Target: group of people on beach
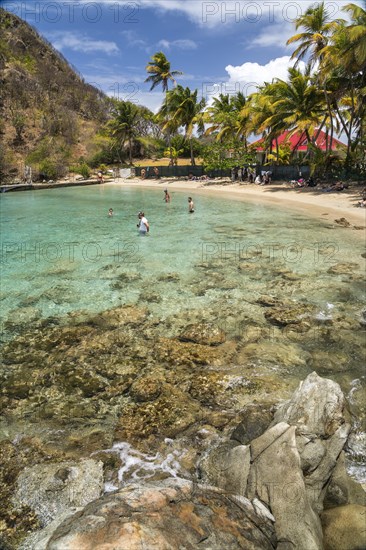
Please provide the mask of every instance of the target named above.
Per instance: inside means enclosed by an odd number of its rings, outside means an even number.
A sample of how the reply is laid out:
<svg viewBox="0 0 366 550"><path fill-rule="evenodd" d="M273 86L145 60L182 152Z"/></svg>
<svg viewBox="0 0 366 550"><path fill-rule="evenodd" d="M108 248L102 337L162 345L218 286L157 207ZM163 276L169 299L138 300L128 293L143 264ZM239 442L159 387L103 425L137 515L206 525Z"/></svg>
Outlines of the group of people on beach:
<svg viewBox="0 0 366 550"><path fill-rule="evenodd" d="M142 168L140 174L142 179L144 179L149 178L150 174L150 168L148 165L146 168ZM153 177L156 179L160 179L160 173L158 167L154 167L153 170Z"/></svg>
<svg viewBox="0 0 366 550"><path fill-rule="evenodd" d="M233 167L231 170L231 181L233 182L237 181L240 182L244 182L260 184L264 185L271 182L271 177L272 173L269 171L264 171L256 175L256 168L252 166L246 166L242 167Z"/></svg>
<svg viewBox="0 0 366 550"><path fill-rule="evenodd" d="M145 236L149 233L150 227L149 223L143 211L138 211L138 220L137 227L139 231L139 234ZM192 197L188 197L188 213L194 213L195 209L194 203ZM170 203L171 199L168 189L164 189L164 196L163 200L167 203ZM114 214L113 208L108 209L108 217L112 217Z"/></svg>

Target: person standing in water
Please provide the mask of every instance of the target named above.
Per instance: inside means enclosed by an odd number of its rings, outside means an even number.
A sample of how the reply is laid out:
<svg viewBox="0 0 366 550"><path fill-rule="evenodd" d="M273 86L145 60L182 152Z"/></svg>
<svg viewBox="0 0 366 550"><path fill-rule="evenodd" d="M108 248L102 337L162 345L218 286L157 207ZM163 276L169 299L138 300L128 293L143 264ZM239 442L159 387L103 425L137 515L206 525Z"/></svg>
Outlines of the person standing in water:
<svg viewBox="0 0 366 550"><path fill-rule="evenodd" d="M140 211L138 215L139 221L140 222L136 225L138 226L140 235L146 235L149 231L149 225L148 221L145 216L144 214L145 213Z"/></svg>
<svg viewBox="0 0 366 550"><path fill-rule="evenodd" d="M167 189L165 189L164 192L164 201L167 203L169 203L171 199L170 195Z"/></svg>
<svg viewBox="0 0 366 550"><path fill-rule="evenodd" d="M112 217L114 213L112 208L110 208L108 212L108 216L111 217Z"/></svg>
<svg viewBox="0 0 366 550"><path fill-rule="evenodd" d="M189 213L194 213L194 204L192 198L193 197L189 197L188 199L188 203Z"/></svg>

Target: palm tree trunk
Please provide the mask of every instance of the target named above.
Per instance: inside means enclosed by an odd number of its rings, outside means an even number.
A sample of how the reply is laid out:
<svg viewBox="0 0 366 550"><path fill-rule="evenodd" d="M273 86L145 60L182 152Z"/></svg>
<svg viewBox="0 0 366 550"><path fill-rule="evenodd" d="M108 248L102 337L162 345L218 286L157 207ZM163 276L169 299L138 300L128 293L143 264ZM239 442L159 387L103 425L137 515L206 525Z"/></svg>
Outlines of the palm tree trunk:
<svg viewBox="0 0 366 550"><path fill-rule="evenodd" d="M194 166L195 166L195 160L193 152L193 147L192 136L190 139L190 149L191 165Z"/></svg>
<svg viewBox="0 0 366 550"><path fill-rule="evenodd" d="M167 131L167 135L168 147L170 154L170 160L169 165L172 166L173 166L173 157L171 145L171 137L170 130L168 127ZM168 87L166 90L166 106L167 110L168 124L169 122L169 113L168 94Z"/></svg>

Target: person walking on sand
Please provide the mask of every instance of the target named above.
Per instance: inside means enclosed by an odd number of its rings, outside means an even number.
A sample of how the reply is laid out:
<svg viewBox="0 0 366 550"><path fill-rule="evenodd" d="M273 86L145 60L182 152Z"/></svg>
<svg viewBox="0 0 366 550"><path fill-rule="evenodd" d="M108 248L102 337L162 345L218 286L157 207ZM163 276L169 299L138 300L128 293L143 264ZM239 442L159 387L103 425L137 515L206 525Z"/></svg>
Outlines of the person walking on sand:
<svg viewBox="0 0 366 550"><path fill-rule="evenodd" d="M190 198L189 196L188 201L188 209L189 213L194 213L194 204L191 196Z"/></svg>
<svg viewBox="0 0 366 550"><path fill-rule="evenodd" d="M138 214L139 221L137 225L140 235L142 235L146 236L149 231L149 225L148 221L145 216L144 214L145 213L140 211Z"/></svg>
<svg viewBox="0 0 366 550"><path fill-rule="evenodd" d="M164 200L167 204L168 203L172 200L171 199L170 195L167 189L165 189L164 192Z"/></svg>

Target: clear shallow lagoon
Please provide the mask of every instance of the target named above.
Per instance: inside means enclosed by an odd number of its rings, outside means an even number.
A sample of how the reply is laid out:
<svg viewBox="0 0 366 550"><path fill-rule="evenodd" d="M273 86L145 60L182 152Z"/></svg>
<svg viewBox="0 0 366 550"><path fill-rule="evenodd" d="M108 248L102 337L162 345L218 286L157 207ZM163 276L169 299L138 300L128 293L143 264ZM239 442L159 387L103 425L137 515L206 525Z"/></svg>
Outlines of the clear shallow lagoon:
<svg viewBox="0 0 366 550"><path fill-rule="evenodd" d="M196 213L188 215L187 194L175 192L171 204L163 203L163 192L109 186L1 194L2 271L1 286L2 314L4 319L18 308L30 306L37 308L43 317L62 315L75 310L101 311L122 303L136 303L142 291L159 292L162 301L158 305L150 304L155 314L166 315L187 308L208 307L213 299L249 298L257 294L268 293L273 286L275 269L289 271L307 280L312 289L307 299L318 304L321 312L329 304L362 303L362 285L341 273L337 275L327 273L330 267L341 262L357 262L352 275L364 274L363 244L353 231L338 227L326 220L322 223L291 212L248 203L195 195ZM201 265L211 263L219 283L201 296L196 295L194 285L200 284L204 287L205 274ZM144 210L152 227L148 238L139 237L136 227L138 210ZM291 292L292 299L301 299L306 289L297 289L295 283ZM116 276L126 273L125 283L115 289ZM107 212L112 206L116 215L108 219ZM238 271L238 265L246 262L250 265ZM171 280L163 280L166 274L176 274Z"/></svg>
<svg viewBox="0 0 366 550"><path fill-rule="evenodd" d="M81 310L92 313L128 304L146 307L164 336L175 336L186 324L201 320L211 322L224 331L228 339L238 342L246 339L248 327L260 327L264 341L271 341L272 347L260 347L262 355L243 353L242 362L250 360L257 370L267 368L276 369L283 354L290 366L293 349L285 333L265 320L263 307L258 302L264 294L273 297L280 303L309 304L315 307L311 315L315 321L313 337L297 337L296 348L302 355L296 369L289 369L289 376L301 380L312 370L337 380L348 397L354 401L355 412L364 418L365 405L360 397L364 387L363 321L365 274L364 244L354 230L337 227L331 219L315 220L282 209L192 193L197 211L189 215L187 199L190 193L172 192L172 202L166 205L163 200L163 185L161 191L105 186L94 186L7 194L1 194L1 231L2 253L1 302L3 339L7 340L37 324L40 319L61 318L65 321L68 315ZM151 227L150 236L140 238L136 227L138 210L144 210ZM333 337L319 338L318 327L329 326ZM106 214L111 206L116 214L110 219ZM282 352L277 356L272 356L277 348Z"/></svg>

